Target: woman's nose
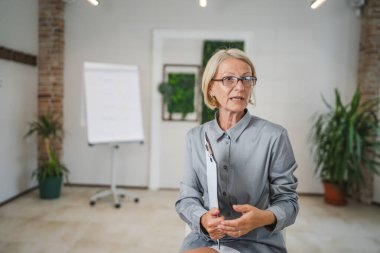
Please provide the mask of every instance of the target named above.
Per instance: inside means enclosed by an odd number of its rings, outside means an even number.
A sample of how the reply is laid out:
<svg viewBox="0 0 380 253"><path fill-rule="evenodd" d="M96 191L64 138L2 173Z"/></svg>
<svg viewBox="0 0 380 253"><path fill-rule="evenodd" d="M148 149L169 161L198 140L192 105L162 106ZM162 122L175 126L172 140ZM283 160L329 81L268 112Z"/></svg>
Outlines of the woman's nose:
<svg viewBox="0 0 380 253"><path fill-rule="evenodd" d="M245 87L241 79L239 79L234 87L235 90L244 90L245 88Z"/></svg>

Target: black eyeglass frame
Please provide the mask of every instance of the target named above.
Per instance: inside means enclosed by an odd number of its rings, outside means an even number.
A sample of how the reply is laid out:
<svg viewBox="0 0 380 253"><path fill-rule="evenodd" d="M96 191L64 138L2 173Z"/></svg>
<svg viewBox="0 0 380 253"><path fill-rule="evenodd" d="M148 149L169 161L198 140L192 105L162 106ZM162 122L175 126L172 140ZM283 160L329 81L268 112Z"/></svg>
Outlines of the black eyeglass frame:
<svg viewBox="0 0 380 253"><path fill-rule="evenodd" d="M243 86L244 85L243 80L247 81L246 77L247 78L252 78L252 80L250 80L255 82L251 85L249 86L253 86L252 87L256 85L257 81L257 77L253 76L238 77L234 76L227 76L225 77L224 77L220 79L210 79L213 81L221 81L224 87L225 86L229 86L224 84L224 81L229 78L236 78L236 81L237 79L235 86L240 81L242 81Z"/></svg>

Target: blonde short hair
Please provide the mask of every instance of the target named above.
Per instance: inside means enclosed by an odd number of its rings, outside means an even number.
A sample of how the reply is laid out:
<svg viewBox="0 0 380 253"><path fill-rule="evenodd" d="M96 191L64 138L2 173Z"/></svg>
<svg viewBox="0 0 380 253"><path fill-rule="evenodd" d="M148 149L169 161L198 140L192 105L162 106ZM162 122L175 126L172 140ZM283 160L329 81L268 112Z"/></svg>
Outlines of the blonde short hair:
<svg viewBox="0 0 380 253"><path fill-rule="evenodd" d="M205 105L211 109L214 109L218 107L217 101L209 95L210 87L213 81L211 80L214 78L219 66L221 62L228 58L233 58L241 60L248 64L251 68L253 76L257 77L256 76L255 68L253 64L246 54L242 51L234 48L230 49L222 49L217 51L209 60L205 68L202 79L202 89Z"/></svg>

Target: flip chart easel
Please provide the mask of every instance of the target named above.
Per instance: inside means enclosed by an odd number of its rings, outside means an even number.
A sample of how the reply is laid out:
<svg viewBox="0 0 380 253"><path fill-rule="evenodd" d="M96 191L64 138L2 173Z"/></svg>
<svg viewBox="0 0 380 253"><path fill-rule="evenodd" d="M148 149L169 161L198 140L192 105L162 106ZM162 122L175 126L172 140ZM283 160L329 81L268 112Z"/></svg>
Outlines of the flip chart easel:
<svg viewBox="0 0 380 253"><path fill-rule="evenodd" d="M127 196L133 198L136 203L140 199L125 190L118 189L116 186L115 164L114 166L115 152L120 144L134 142L138 142L143 143L144 139L140 100L138 70L137 66L113 64L95 63L85 62L84 67L85 99L86 109L86 117L88 144L92 146L100 144L109 144L111 151L111 182L110 189L96 194L90 198L90 205L94 205L98 199L112 195L114 200L114 207L120 208L120 196Z"/></svg>
<svg viewBox="0 0 380 253"><path fill-rule="evenodd" d="M111 195L113 196L114 203L114 207L116 208L120 208L120 198L118 197L129 197L133 199L135 203L139 202L139 198L125 190L117 188L116 185L115 171L114 162L115 150L119 148L120 147L116 144L112 145L111 146L111 185L109 190L107 190L101 191L97 193L90 198L90 205L94 206L95 205L97 200Z"/></svg>

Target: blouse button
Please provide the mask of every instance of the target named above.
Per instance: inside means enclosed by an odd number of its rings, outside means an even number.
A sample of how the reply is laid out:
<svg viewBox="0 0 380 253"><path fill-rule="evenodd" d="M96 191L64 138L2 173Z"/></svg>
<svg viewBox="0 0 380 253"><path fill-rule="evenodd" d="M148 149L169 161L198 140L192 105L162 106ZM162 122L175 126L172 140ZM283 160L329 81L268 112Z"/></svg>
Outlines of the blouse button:
<svg viewBox="0 0 380 253"><path fill-rule="evenodd" d="M227 195L226 192L223 192L223 196L226 196Z"/></svg>
<svg viewBox="0 0 380 253"><path fill-rule="evenodd" d="M227 165L224 165L223 168L225 170L227 170L228 166L227 168Z"/></svg>
<svg viewBox="0 0 380 253"><path fill-rule="evenodd" d="M226 145L229 145L229 141L226 141Z"/></svg>

